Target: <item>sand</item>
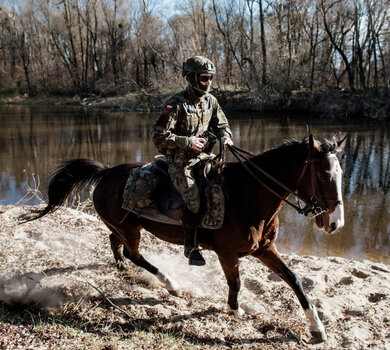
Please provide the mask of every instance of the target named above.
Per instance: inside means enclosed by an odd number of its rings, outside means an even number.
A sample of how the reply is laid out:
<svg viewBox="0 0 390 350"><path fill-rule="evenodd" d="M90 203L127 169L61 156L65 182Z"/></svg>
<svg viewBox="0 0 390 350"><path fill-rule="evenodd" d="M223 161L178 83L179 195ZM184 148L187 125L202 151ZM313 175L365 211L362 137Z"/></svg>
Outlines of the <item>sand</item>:
<svg viewBox="0 0 390 350"><path fill-rule="evenodd" d="M204 256L208 264L203 267L190 267L182 255L182 248L161 241L145 231L141 243L141 253L180 285L183 295L179 297L171 296L156 278L129 263L127 271L121 272L115 267L108 239L109 231L95 215L68 208L63 208L38 220L22 225L17 223L18 216L32 210L27 206L0 206L0 299L6 306L32 305L43 313L66 312L91 322L98 314L101 320L107 320L130 333L136 329L173 334L190 347L199 348L308 349L390 349L390 266L365 260L360 261L334 257L299 256L295 254L283 254L284 259L300 278L307 293L317 308L326 329L328 340L323 343L315 343L310 334L304 313L291 289L282 281L254 258L248 257L239 260L242 286L239 296L240 305L246 313L241 319L228 314L225 309L228 288L217 258L214 252L205 251ZM6 339L13 331L12 320L0 320L0 345L9 344ZM100 300L99 305L90 308L91 302ZM43 339L36 348L46 348ZM118 349L127 348L117 344Z"/></svg>

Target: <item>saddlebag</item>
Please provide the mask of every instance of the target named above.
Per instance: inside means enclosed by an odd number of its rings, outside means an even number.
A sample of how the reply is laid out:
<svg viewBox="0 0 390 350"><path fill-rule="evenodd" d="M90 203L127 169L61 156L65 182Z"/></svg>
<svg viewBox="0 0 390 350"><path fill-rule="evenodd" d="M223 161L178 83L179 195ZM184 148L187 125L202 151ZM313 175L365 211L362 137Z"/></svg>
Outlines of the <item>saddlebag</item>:
<svg viewBox="0 0 390 350"><path fill-rule="evenodd" d="M149 163L139 167L131 169L129 176L124 189L123 198L126 203L130 209L138 210L148 208L156 208L156 205L152 198L153 191L155 190L159 181L159 177L154 173L153 164Z"/></svg>

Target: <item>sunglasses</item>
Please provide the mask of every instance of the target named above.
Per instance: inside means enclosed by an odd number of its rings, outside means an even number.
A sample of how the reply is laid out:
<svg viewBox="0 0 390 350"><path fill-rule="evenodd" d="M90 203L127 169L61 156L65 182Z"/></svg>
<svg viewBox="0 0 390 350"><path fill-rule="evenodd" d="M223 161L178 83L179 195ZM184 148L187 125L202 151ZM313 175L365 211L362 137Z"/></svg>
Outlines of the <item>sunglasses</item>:
<svg viewBox="0 0 390 350"><path fill-rule="evenodd" d="M202 82L206 82L210 80L210 82L213 78L213 75L209 76L198 76L198 80Z"/></svg>

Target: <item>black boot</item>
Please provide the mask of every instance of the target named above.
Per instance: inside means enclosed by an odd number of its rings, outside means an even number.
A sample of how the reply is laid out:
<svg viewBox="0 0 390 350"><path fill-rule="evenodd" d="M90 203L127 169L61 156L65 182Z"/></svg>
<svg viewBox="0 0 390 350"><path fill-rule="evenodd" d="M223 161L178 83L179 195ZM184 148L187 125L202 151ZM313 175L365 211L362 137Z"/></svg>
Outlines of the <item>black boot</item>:
<svg viewBox="0 0 390 350"><path fill-rule="evenodd" d="M184 254L189 260L189 265L204 266L206 263L200 252L198 248L196 236L197 227L199 222L199 215L191 211L185 206L182 211L182 223L184 234Z"/></svg>

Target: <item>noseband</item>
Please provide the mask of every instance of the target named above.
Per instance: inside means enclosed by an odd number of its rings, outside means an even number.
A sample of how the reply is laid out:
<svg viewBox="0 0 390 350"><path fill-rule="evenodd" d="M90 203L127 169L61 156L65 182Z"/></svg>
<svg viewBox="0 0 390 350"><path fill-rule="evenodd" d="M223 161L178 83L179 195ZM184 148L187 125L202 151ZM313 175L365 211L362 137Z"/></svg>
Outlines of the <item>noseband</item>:
<svg viewBox="0 0 390 350"><path fill-rule="evenodd" d="M302 169L298 178L297 185L298 186L309 168L311 175L311 190L312 196L309 198L299 193L298 190L295 191L283 184L267 172L254 163L247 155L253 156L252 154L233 145L228 145L229 149L232 153L249 173L262 185L272 193L286 203L292 207L300 214L313 218L319 215L326 213L329 209L326 204L327 201L333 201L339 204L342 202L336 199L328 199L324 197L321 191L316 174L316 163L320 161L323 158L317 158L312 156L311 152L309 152L305 161ZM283 197L263 182L250 168L251 167L265 176L273 182L284 189L290 194L294 194L298 198L305 203L304 207L300 207L299 203L295 204Z"/></svg>

